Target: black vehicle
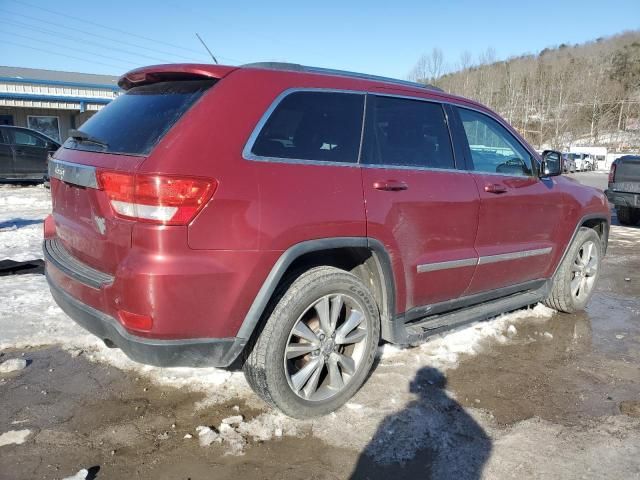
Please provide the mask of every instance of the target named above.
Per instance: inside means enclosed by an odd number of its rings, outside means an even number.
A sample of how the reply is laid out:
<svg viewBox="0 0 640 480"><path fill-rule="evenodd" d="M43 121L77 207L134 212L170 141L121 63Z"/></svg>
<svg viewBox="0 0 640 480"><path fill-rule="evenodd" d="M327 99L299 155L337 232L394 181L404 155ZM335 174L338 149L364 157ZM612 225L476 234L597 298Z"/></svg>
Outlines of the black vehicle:
<svg viewBox="0 0 640 480"><path fill-rule="evenodd" d="M60 147L60 143L41 133L27 128L1 125L0 130L0 181L42 181L47 179L48 158L49 154L55 151Z"/></svg>
<svg viewBox="0 0 640 480"><path fill-rule="evenodd" d="M634 225L640 221L640 156L636 155L626 155L617 159L612 163L608 183L608 188L605 193L610 202L614 204L619 222L623 225Z"/></svg>

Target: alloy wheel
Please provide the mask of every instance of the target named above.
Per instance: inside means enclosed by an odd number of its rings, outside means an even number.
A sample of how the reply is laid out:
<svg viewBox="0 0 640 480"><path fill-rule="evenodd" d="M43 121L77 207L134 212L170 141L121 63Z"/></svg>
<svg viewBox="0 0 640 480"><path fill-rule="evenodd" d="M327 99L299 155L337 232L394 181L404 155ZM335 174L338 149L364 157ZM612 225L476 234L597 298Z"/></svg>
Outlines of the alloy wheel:
<svg viewBox="0 0 640 480"><path fill-rule="evenodd" d="M579 249L572 265L571 293L574 298L581 301L589 295L595 284L599 264L598 249L593 241L587 241Z"/></svg>
<svg viewBox="0 0 640 480"><path fill-rule="evenodd" d="M350 383L364 359L368 337L368 323L362 308L351 295L336 293L324 296L312 303L296 321L289 335L284 354L284 364L286 377L290 387L295 394L308 401L321 401L326 400L338 394Z"/></svg>

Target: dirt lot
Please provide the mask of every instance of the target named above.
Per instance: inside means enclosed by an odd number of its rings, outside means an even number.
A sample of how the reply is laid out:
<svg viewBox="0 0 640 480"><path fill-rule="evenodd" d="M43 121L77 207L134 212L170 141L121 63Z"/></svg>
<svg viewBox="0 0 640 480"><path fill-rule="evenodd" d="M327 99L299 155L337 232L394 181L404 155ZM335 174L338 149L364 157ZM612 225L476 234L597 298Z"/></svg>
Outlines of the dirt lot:
<svg viewBox="0 0 640 480"><path fill-rule="evenodd" d="M28 274L0 279L0 361L15 358L27 360L26 368L0 375L0 479L60 479L88 469L76 478L120 479L355 478L457 478L464 479L549 478L640 479L640 228L614 227L596 294L585 312L565 316L537 307L453 332L414 349L382 348L376 368L362 390L336 414L310 422L295 422L270 411L251 394L239 373L177 369L147 369L127 361L116 352L90 343L52 304L40 275ZM578 180L598 187L607 183L603 173L574 174ZM42 323L46 329L21 339L17 321L26 330ZM201 446L208 436L199 426L215 427L211 435L222 434L208 446ZM25 437L23 443L2 442L10 431ZM223 419L239 415L231 427L220 427ZM22 218L30 218L26 206Z"/></svg>

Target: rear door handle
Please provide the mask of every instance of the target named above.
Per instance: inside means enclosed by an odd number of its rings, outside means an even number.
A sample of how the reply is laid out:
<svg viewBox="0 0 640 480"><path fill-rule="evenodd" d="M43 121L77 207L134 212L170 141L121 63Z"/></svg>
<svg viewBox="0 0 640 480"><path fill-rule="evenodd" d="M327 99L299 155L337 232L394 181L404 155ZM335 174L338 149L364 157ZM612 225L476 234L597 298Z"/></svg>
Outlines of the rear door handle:
<svg viewBox="0 0 640 480"><path fill-rule="evenodd" d="M503 185L499 184L486 184L484 188L485 192L497 194L506 193L508 188Z"/></svg>
<svg viewBox="0 0 640 480"><path fill-rule="evenodd" d="M377 181L373 183L373 188L378 190L389 191L396 191L407 190L408 186L405 182L394 180L386 180L384 181Z"/></svg>

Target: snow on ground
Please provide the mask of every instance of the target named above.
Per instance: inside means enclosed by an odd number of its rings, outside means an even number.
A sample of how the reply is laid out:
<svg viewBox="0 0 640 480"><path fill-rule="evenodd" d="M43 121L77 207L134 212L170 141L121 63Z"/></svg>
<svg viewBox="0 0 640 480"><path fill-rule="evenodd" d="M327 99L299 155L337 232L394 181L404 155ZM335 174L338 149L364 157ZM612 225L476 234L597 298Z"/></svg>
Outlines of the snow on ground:
<svg viewBox="0 0 640 480"><path fill-rule="evenodd" d="M0 189L0 260L9 259L17 261L22 261L42 258L43 221L45 217L51 210L50 192L41 185L33 187L26 187L18 185L2 185Z"/></svg>
<svg viewBox="0 0 640 480"><path fill-rule="evenodd" d="M311 433L332 445L362 449L377 431L381 417L391 419L383 427L396 432L387 443L395 459L409 458L426 443L437 445L441 441L451 441L441 438L442 425L451 421L448 411L451 401L446 395L425 405L419 401L421 395L412 387L413 381L425 367L441 372L456 366L461 356L477 354L490 344L509 342L517 333L518 322L547 321L554 311L540 305L532 309L517 311L486 322L471 325L435 337L415 348L401 348L387 344L380 348L378 364L375 371L360 391L346 407L324 418L303 422L290 419L274 411L268 411L251 420L229 428L221 426L218 433L225 433L234 453L241 453L242 438L252 438L264 441L274 437ZM251 392L241 373L212 368L161 368L142 365L128 359L120 350L107 348L100 340L81 329L60 310L51 297L44 276L28 274L16 276L0 277L0 349L57 344L73 352L83 351L90 360L107 363L123 370L135 372L161 384L198 391L206 396L193 407L201 408L240 397L250 407L264 409L264 404ZM5 226L0 232L0 258L19 260L41 257L42 223L25 225L25 221L40 221L49 210L48 190L38 187L22 188L0 187L0 223ZM370 453L384 461L390 450L377 452L373 445ZM344 424L356 424L360 427L345 432ZM414 426L420 430L420 436L413 435ZM391 383L395 388L390 392L388 387ZM404 425L411 418L413 425ZM468 427L462 424L461 431Z"/></svg>
<svg viewBox="0 0 640 480"><path fill-rule="evenodd" d="M3 446L13 444L20 444L24 443L31 433L31 431L27 429L22 430L13 430L0 434L0 447Z"/></svg>

